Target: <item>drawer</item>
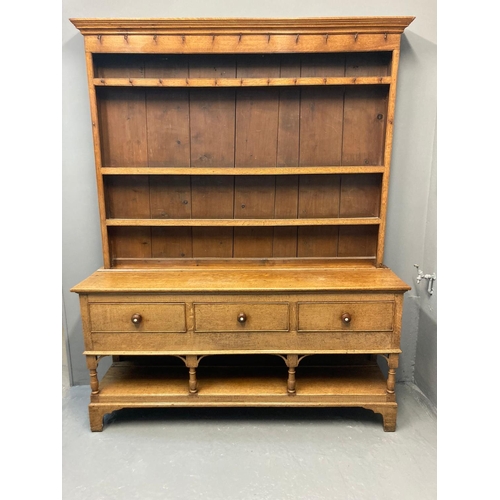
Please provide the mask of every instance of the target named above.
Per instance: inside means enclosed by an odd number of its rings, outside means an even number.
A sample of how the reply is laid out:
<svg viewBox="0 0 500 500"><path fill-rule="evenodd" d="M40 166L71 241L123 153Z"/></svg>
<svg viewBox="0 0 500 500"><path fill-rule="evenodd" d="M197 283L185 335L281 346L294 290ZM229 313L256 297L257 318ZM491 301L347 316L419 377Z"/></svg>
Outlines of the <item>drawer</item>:
<svg viewBox="0 0 500 500"><path fill-rule="evenodd" d="M89 305L91 333L106 332L186 332L186 324L185 303L93 303Z"/></svg>
<svg viewBox="0 0 500 500"><path fill-rule="evenodd" d="M348 302L298 303L298 332L347 331L393 331L394 302L390 301L378 302L370 302Z"/></svg>
<svg viewBox="0 0 500 500"><path fill-rule="evenodd" d="M272 332L289 330L289 303L194 303L195 323L195 332L232 332L245 331L254 332L263 331Z"/></svg>

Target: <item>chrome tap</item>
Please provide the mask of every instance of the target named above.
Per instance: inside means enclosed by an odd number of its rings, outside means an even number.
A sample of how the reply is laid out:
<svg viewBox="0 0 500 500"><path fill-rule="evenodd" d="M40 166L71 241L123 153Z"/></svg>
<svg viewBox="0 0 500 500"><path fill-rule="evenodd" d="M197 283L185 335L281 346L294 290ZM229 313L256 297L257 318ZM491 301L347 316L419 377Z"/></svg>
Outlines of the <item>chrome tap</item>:
<svg viewBox="0 0 500 500"><path fill-rule="evenodd" d="M433 284L437 277L436 278L436 273L430 274L425 274L419 269L419 265L414 263L414 267L416 267L418 272L417 275L416 279L416 283L419 284L422 279L428 279L428 284L427 291L431 296L433 293Z"/></svg>

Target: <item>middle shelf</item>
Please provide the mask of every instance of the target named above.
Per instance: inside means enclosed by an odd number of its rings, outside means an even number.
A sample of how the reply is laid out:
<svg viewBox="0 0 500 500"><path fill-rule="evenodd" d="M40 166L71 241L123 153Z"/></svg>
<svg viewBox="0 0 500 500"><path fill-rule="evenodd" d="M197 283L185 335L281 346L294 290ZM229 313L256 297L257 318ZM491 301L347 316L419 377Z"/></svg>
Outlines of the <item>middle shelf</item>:
<svg viewBox="0 0 500 500"><path fill-rule="evenodd" d="M364 165L342 166L313 166L291 167L191 167L128 167L124 166L106 167L101 167L100 171L102 175L222 175L226 176L243 175L313 175L336 174L365 174L384 173L386 170L385 166L362 166Z"/></svg>
<svg viewBox="0 0 500 500"><path fill-rule="evenodd" d="M265 226L321 226L344 225L377 225L381 223L381 219L377 217L365 218L328 218L306 219L270 219L266 218L258 219L106 219L106 226L149 226L153 227L168 226L197 227L208 226L213 227L217 226L232 227L237 227L254 226L258 227Z"/></svg>

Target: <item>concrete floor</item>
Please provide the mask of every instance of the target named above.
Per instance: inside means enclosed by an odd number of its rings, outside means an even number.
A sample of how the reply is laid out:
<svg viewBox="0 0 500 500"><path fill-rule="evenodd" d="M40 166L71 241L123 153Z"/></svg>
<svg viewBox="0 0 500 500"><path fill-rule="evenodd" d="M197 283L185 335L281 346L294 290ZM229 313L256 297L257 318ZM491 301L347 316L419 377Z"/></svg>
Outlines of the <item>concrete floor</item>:
<svg viewBox="0 0 500 500"><path fill-rule="evenodd" d="M148 500L152 499L183 500L203 499L210 500L365 500L434 500L437 496L436 450L437 420L435 412L426 399L414 385L397 384L397 397L399 408L396 433L383 432L381 417L363 409L295 408L242 408L121 410L105 417L104 432L92 433L89 429L87 407L90 395L90 386L70 387L63 366L62 445L62 491L64 500Z"/></svg>

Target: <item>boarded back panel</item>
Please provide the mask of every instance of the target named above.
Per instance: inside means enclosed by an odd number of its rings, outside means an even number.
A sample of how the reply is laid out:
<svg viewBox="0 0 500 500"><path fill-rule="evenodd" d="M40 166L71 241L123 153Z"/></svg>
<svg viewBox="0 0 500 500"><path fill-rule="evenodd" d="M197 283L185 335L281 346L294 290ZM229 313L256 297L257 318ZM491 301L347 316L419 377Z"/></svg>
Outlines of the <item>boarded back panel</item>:
<svg viewBox="0 0 500 500"><path fill-rule="evenodd" d="M339 228L338 257L371 257L376 256L378 231L378 226L343 226Z"/></svg>
<svg viewBox="0 0 500 500"><path fill-rule="evenodd" d="M189 78L236 78L236 55L226 54L207 55L189 55Z"/></svg>
<svg viewBox="0 0 500 500"><path fill-rule="evenodd" d="M148 139L149 167L189 167L189 95L187 89L148 89ZM163 55L149 58L146 63L146 78L175 78L188 77L188 61L185 56L177 55Z"/></svg>
<svg viewBox="0 0 500 500"><path fill-rule="evenodd" d="M345 54L338 54L332 53L330 54L308 54L305 56L301 56L301 69L300 76L305 77L343 77L345 74Z"/></svg>
<svg viewBox="0 0 500 500"><path fill-rule="evenodd" d="M298 176L276 176L275 214L275 218L279 219L284 218L297 218L298 214ZM297 257L297 227L274 227L273 257Z"/></svg>
<svg viewBox="0 0 500 500"><path fill-rule="evenodd" d="M193 239L193 257L200 258L231 258L233 255L233 228L229 227L192 227Z"/></svg>
<svg viewBox="0 0 500 500"><path fill-rule="evenodd" d="M279 89L238 89L236 100L236 144L235 167L276 167L277 146Z"/></svg>
<svg viewBox="0 0 500 500"><path fill-rule="evenodd" d="M190 99L191 125L191 167L234 167L235 131L235 89L192 89ZM193 218L233 218L234 177L200 177L193 177ZM233 228L199 227L193 229L193 257L231 258L233 251ZM232 78L236 76L236 61L233 55L218 55L216 56L190 56L189 73L190 78L214 78L223 77Z"/></svg>
<svg viewBox="0 0 500 500"><path fill-rule="evenodd" d="M234 167L236 94L234 89L192 89L190 98L191 126L191 167ZM203 177L195 176L193 180L193 218L233 218L234 194L234 177ZM193 256L201 258L231 258L233 251L233 229L224 227L194 227L192 231L193 237ZM189 62L189 77L194 78L234 78L236 74L236 58L232 55L201 56L191 55Z"/></svg>
<svg viewBox="0 0 500 500"><path fill-rule="evenodd" d="M161 227L151 227L152 235L152 258L187 258L192 257L192 241L191 228L187 227L169 227L165 228Z"/></svg>
<svg viewBox="0 0 500 500"><path fill-rule="evenodd" d="M188 58L184 55L151 55L145 59L145 78L171 78L188 77Z"/></svg>
<svg viewBox="0 0 500 500"><path fill-rule="evenodd" d="M148 142L149 166L154 167L170 166L175 167L185 167L190 165L189 108L189 95L187 89L149 89L147 96L148 124ZM168 177L158 176L151 176L150 189L150 203L153 218L189 218L191 214L190 178L173 176ZM192 228L152 228L152 256L158 258L192 257ZM161 78L188 77L188 59L184 56L162 56L150 57L146 63L146 76Z"/></svg>
<svg viewBox="0 0 500 500"><path fill-rule="evenodd" d="M214 218L233 219L233 200L234 180L234 176L192 176L191 180L192 190L192 218Z"/></svg>
<svg viewBox="0 0 500 500"><path fill-rule="evenodd" d="M105 191L107 218L150 218L151 216L149 197L149 180L148 176L109 176L105 178Z"/></svg>
<svg viewBox="0 0 500 500"><path fill-rule="evenodd" d="M102 159L102 166L107 167L119 166L124 167L143 167L148 165L147 152L146 111L146 93L144 89L115 88L98 88L96 93L98 101L98 109L100 124Z"/></svg>
<svg viewBox="0 0 500 500"><path fill-rule="evenodd" d="M294 175L286 176L276 176L276 188L275 199L274 216L279 219L286 218L298 218L298 180L299 176Z"/></svg>
<svg viewBox="0 0 500 500"><path fill-rule="evenodd" d="M273 218L274 214L275 198L275 176L236 176L235 182L234 218Z"/></svg>
<svg viewBox="0 0 500 500"><path fill-rule="evenodd" d="M297 256L297 227L274 227L273 252L273 257L288 258L292 258Z"/></svg>
<svg viewBox="0 0 500 500"><path fill-rule="evenodd" d="M299 180L299 218L314 218L339 217L339 201L340 177L336 175L300 175Z"/></svg>
<svg viewBox="0 0 500 500"><path fill-rule="evenodd" d="M277 167L293 167L299 165L300 122L300 89L284 88L280 90L278 136ZM275 213L275 218L296 218L298 214L298 176L276 176ZM297 257L297 227L274 227L273 257L288 258ZM300 55L284 54L281 59L280 77L300 77Z"/></svg>
<svg viewBox="0 0 500 500"><path fill-rule="evenodd" d="M108 227L108 237L110 244L111 256L112 260L118 258L151 258L151 228L145 227Z"/></svg>
<svg viewBox="0 0 500 500"><path fill-rule="evenodd" d="M338 226L302 226L298 228L298 242L297 257L335 257L337 254L338 232Z"/></svg>
<svg viewBox="0 0 500 500"><path fill-rule="evenodd" d="M150 167L186 167L190 165L189 105L188 89L148 89L147 94L148 156Z"/></svg>
<svg viewBox="0 0 500 500"><path fill-rule="evenodd" d="M298 166L299 154L299 141L300 93L300 89L281 89L279 97L279 111L278 134L278 140L276 166L281 167L291 167Z"/></svg>
<svg viewBox="0 0 500 500"><path fill-rule="evenodd" d="M191 151L191 167L234 167L235 129L235 89L191 89L190 95Z"/></svg>
<svg viewBox="0 0 500 500"><path fill-rule="evenodd" d="M189 166L189 97L187 91L175 89L173 93L154 90L148 94L148 122L149 160L150 166ZM191 204L190 181L188 177L173 176L169 177L151 176L151 209L153 218L191 218ZM152 256L158 258L179 258L192 256L192 243L191 228L152 228ZM171 78L188 76L188 60L186 56L178 55L162 55L149 58L146 63L146 78ZM163 120L172 120L169 127L165 127Z"/></svg>
<svg viewBox="0 0 500 500"><path fill-rule="evenodd" d="M148 89L147 93L148 125L148 144L149 166L154 167L185 167L190 165L189 122L189 95L187 89ZM188 59L181 55L170 55L149 58L146 63L146 77L169 78L188 77Z"/></svg>
<svg viewBox="0 0 500 500"><path fill-rule="evenodd" d="M287 77L292 78L301 76L300 75L301 59L301 55L297 54L280 54L280 77L284 78Z"/></svg>
<svg viewBox="0 0 500 500"><path fill-rule="evenodd" d="M235 167L275 167L277 163L277 152L280 90L276 89L239 89L237 93L236 106L236 140ZM259 204L251 194L244 183L236 181L235 186L235 217L245 212L247 217L251 217L250 212L254 211L260 217L272 217L274 212L275 183L273 178L263 179L258 189L262 200ZM234 257L271 257L273 245L273 228L234 228ZM280 77L280 60L278 55L251 55L238 58L237 77ZM250 210L246 206L245 198L250 200Z"/></svg>
<svg viewBox="0 0 500 500"><path fill-rule="evenodd" d="M187 176L150 176L150 196L151 218L191 218L191 193L190 178Z"/></svg>
<svg viewBox="0 0 500 500"><path fill-rule="evenodd" d="M280 77L280 56L273 54L246 54L244 55L238 55L237 60L237 72L236 76L239 78Z"/></svg>
<svg viewBox="0 0 500 500"><path fill-rule="evenodd" d="M247 258L266 257L268 258L273 256L273 227L234 227L234 258Z"/></svg>
<svg viewBox="0 0 500 500"><path fill-rule="evenodd" d="M210 218L233 219L234 176L192 176L192 218ZM233 228L214 228L194 227L192 231L193 237L193 257L231 257L233 252Z"/></svg>
<svg viewBox="0 0 500 500"><path fill-rule="evenodd" d="M236 144L235 167L272 167L276 165L279 97L279 89L238 89L236 100ZM238 57L237 78L254 77L280 77L280 65L279 56L269 55L248 55Z"/></svg>
<svg viewBox="0 0 500 500"><path fill-rule="evenodd" d="M343 87L330 87L326 88L312 87L306 87L301 90L300 150L300 166L321 166L340 165L343 127L343 105L344 91Z"/></svg>
<svg viewBox="0 0 500 500"><path fill-rule="evenodd" d="M132 54L124 55L94 54L93 57L95 78L141 78L145 76L145 64L144 57L141 55Z"/></svg>
<svg viewBox="0 0 500 500"><path fill-rule="evenodd" d="M340 202L340 217L378 217L380 212L380 203L382 176L379 174L358 174L354 175L341 175Z"/></svg>
<svg viewBox="0 0 500 500"><path fill-rule="evenodd" d="M353 86L346 89L345 98L344 135L343 139L342 160L342 165L383 165L383 159L387 106L388 86L366 87L357 87Z"/></svg>
<svg viewBox="0 0 500 500"><path fill-rule="evenodd" d="M383 77L390 75L391 57L391 52L376 52L366 53L360 52L346 54L346 77L378 76Z"/></svg>

